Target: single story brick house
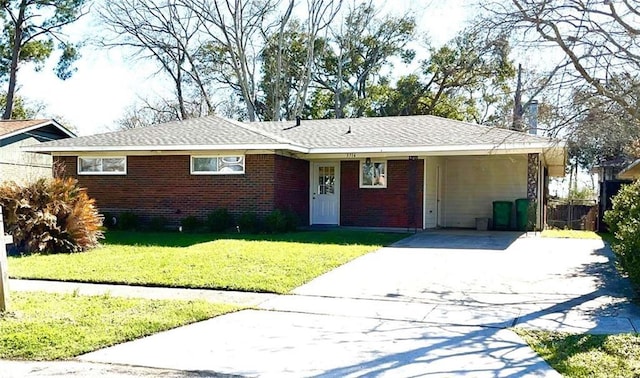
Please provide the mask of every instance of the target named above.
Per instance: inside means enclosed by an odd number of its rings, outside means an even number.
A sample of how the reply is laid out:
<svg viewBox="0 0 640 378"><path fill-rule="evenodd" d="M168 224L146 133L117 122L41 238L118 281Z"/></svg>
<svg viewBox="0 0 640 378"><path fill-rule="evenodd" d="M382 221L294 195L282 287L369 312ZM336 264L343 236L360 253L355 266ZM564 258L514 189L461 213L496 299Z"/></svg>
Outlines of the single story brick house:
<svg viewBox="0 0 640 378"><path fill-rule="evenodd" d="M484 126L431 116L417 116L243 123L212 116L142 128L56 141L27 148L33 152L49 153L66 165L66 174L77 178L104 212L134 211L143 219L161 215L174 221L189 215L203 217L214 209L225 208L236 215L252 211L263 217L274 209L287 209L295 212L304 224L367 227L423 229L442 227L476 228L476 218L492 218L492 201L528 198L536 205L536 228L544 226L543 206L548 177L564 175L566 150L564 142L504 129Z"/></svg>
<svg viewBox="0 0 640 378"><path fill-rule="evenodd" d="M32 120L0 120L0 182L7 181L15 181L19 183L31 182L39 178L52 176L52 156L24 151L21 147L50 141L75 137L75 134L53 119L34 119Z"/></svg>

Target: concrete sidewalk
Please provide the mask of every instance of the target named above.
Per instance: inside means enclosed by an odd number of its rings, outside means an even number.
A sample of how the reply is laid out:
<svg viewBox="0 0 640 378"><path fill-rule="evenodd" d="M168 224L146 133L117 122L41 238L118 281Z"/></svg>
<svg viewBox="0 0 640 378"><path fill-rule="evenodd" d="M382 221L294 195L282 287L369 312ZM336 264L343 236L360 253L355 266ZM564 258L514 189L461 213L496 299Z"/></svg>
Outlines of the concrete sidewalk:
<svg viewBox="0 0 640 378"><path fill-rule="evenodd" d="M80 377L115 377L124 378L145 377L152 378L156 377L169 378L196 378L200 377L229 378L238 377L235 376L210 372L195 372L132 366L76 361L14 361L0 360L0 377L5 378L41 377L56 377L60 378L73 376Z"/></svg>
<svg viewBox="0 0 640 378"><path fill-rule="evenodd" d="M420 376L447 377L458 376L481 377L556 377L560 376L514 333L508 330L486 327L436 325L410 321L275 311L246 310L155 335L81 356L81 361L155 367L196 372L215 372L251 377L397 377Z"/></svg>
<svg viewBox="0 0 640 378"><path fill-rule="evenodd" d="M75 293L83 295L101 295L106 294L118 297L157 299L168 299L191 300L200 299L216 303L225 303L248 307L254 307L267 300L275 298L278 294L233 291L198 289L155 287L128 285L98 284L41 280L31 280L9 279L9 288L13 291L41 291L53 293Z"/></svg>

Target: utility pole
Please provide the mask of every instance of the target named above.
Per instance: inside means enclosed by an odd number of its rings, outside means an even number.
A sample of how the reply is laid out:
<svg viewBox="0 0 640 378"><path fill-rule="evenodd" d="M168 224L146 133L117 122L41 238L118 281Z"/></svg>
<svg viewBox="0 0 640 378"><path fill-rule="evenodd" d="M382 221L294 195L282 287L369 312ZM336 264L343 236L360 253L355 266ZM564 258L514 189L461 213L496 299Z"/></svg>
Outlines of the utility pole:
<svg viewBox="0 0 640 378"><path fill-rule="evenodd" d="M511 130L523 131L523 119L524 109L522 103L522 83L521 78L522 68L520 63L518 69L517 83L514 100L513 119Z"/></svg>
<svg viewBox="0 0 640 378"><path fill-rule="evenodd" d="M2 207L0 207L0 313L7 312L9 309L9 300L8 277L8 268L6 251L3 218Z"/></svg>

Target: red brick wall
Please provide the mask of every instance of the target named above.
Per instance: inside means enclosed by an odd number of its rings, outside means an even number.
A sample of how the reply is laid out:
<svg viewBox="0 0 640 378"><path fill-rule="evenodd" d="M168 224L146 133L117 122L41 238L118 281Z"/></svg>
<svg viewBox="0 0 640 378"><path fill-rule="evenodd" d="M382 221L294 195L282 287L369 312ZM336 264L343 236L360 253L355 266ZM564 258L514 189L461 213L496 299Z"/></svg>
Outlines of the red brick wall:
<svg viewBox="0 0 640 378"><path fill-rule="evenodd" d="M295 212L299 219L301 225L309 225L309 162L305 160L295 159L282 156L276 155L275 174L275 207L284 210L289 210Z"/></svg>
<svg viewBox="0 0 640 378"><path fill-rule="evenodd" d="M139 217L163 216L176 221L190 215L194 215L204 219L208 213L217 208L226 208L235 215L248 211L256 212L262 218L276 207L288 205L308 220L308 162L275 155L246 155L245 175L190 175L190 159L189 155L171 156L127 156L127 175L76 175L76 157L62 157L58 159L65 162L67 175L77 177L81 185L87 188L90 196L95 198L101 211L118 213L127 210L135 212ZM281 179L287 180L278 184L278 189L285 191L276 195L274 183Z"/></svg>
<svg viewBox="0 0 640 378"><path fill-rule="evenodd" d="M387 188L381 189L359 189L359 161L341 161L341 207L340 214L342 226L392 227L405 228L422 227L423 211L423 188L424 160L415 161L403 160L387 160ZM414 179L409 179L410 163L416 164L416 175ZM410 196L409 183L414 180L414 195Z"/></svg>

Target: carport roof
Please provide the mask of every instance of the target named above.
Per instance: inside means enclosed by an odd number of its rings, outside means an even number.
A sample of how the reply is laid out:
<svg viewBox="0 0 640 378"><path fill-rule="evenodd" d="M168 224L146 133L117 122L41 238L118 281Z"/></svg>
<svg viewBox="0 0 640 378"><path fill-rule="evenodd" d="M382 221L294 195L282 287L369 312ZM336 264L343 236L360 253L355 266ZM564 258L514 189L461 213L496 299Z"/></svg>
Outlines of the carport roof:
<svg viewBox="0 0 640 378"><path fill-rule="evenodd" d="M173 122L147 127L54 141L26 148L35 152L142 151L159 151L230 150L234 149L249 150L290 150L298 153L311 154L357 152L397 152L410 151L421 152L490 150L564 148L564 142L505 129L457 121L434 116L414 116L344 119L303 120L297 125L295 121L243 123L213 116Z"/></svg>

